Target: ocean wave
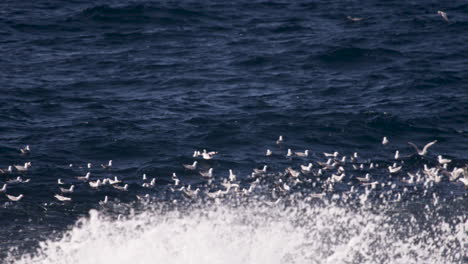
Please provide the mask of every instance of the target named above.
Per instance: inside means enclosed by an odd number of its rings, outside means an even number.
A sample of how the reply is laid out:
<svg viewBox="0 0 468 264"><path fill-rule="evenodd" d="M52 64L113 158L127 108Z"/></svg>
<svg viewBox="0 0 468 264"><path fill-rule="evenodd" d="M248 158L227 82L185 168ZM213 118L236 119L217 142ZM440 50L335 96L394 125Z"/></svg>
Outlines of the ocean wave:
<svg viewBox="0 0 468 264"><path fill-rule="evenodd" d="M190 208L185 207L169 210L164 206L147 204L145 210L116 218L95 210L90 210L90 216L81 219L69 230L55 237L42 242L36 252L22 255L12 250L5 263L39 263L46 264L87 263L298 263L462 263L466 258L468 222L466 215L449 222L424 210L418 212L426 217L426 221L416 218L422 218L389 205L378 210L356 209L332 203L316 204L297 199L290 206L258 200L239 204L229 200L195 205Z"/></svg>

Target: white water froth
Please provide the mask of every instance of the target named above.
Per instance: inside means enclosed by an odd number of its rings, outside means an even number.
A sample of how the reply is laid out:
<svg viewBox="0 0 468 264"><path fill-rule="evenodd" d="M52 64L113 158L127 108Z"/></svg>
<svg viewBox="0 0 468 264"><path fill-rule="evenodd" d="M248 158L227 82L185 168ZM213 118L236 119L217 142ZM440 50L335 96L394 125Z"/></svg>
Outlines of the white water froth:
<svg viewBox="0 0 468 264"><path fill-rule="evenodd" d="M333 205L320 206L301 203L288 207L277 205L267 205L261 202L253 202L247 205L234 207L226 205L214 204L202 206L183 213L177 210L166 212L155 207L120 220L111 219L92 209L89 218L82 219L59 239L42 242L36 254L18 257L10 256L8 263L78 264L129 263L135 264L142 263L201 263L205 264L234 263L268 264L283 263L439 263L462 263L466 260L468 223L467 217L461 217L457 224L449 224L437 219L431 222L429 229L420 227L414 217L401 217L394 214L375 213L361 209L357 210Z"/></svg>

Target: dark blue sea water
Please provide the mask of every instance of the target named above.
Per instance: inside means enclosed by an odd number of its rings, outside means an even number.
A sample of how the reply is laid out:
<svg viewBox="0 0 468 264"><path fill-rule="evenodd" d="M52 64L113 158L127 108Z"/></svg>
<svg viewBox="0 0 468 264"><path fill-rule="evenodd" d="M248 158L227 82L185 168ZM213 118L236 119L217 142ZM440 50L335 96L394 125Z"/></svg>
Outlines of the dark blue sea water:
<svg viewBox="0 0 468 264"><path fill-rule="evenodd" d="M451 181L445 172L464 167L468 162L468 5L466 1L243 1L81 1L5 1L0 2L0 168L32 162L29 171L0 174L0 185L7 184L7 195L25 194L21 201L13 202L0 192L0 258L9 263L125 263L130 259L137 263L300 263L466 263L468 247L468 192L460 180ZM175 209L167 204L180 204L187 200L177 188L200 188L202 193L224 190L220 183L233 169L241 186L247 188L256 178L249 177L253 168L261 168L266 163L271 174L259 184L258 192L269 196L247 201L230 196L219 203L195 197L195 205ZM300 175L300 184L290 176L280 175L288 166L298 170L300 164L314 163L316 171L326 159L322 153L336 151L350 158L357 151L360 159L344 164L347 176L339 183L329 182L338 166L320 177ZM182 165L192 163L194 150L218 151L211 161L197 157L201 169L214 168L214 180L210 183L195 172L185 170ZM91 171L91 181L117 176L129 185L128 191L119 191L108 185L95 189L75 178ZM58 202L53 195L60 193L57 178L76 186L71 202ZM75 224L78 219L88 219L90 209L95 209L113 219L119 217L120 232L112 231L113 220L91 217L90 222ZM371 191L354 178L369 172L381 187ZM418 156L407 141L422 146L437 139L425 157ZM423 172L424 164L439 169L442 181L430 180ZM417 220L378 219L382 213L392 216L404 211ZM257 234L250 236L233 236L228 229L219 228L227 222L246 223L231 229L238 233ZM325 193L326 205L307 202L309 193ZM310 150L309 158L286 158L287 148L297 151ZM421 184L407 184L408 172L422 174ZM364 209L363 195L373 192L370 204L384 209ZM289 234L308 234L323 245L315 247L309 239L293 237ZM289 219L282 212L303 209L309 212ZM437 161L438 154L452 160L445 171ZM396 161L403 169L394 176L386 169ZM375 171L351 167L371 163L381 164ZM339 238L344 230L332 228L355 226L349 237ZM149 194L151 202L142 205L135 196ZM113 206L112 210L98 203L107 195ZM27 183L7 183L18 176L31 181ZM31 153L22 156L19 149L30 144ZM275 209L265 210L262 205L270 198ZM147 189L141 185L156 177L156 184ZM131 233L148 224L159 228ZM178 225L160 226L161 222L186 221ZM437 14L438 9L447 12L449 23ZM175 171L181 184L175 187L171 176ZM124 245L114 242L111 237L132 241ZM115 256L112 247L126 252L126 256ZM100 168L109 161L113 161L112 170ZM349 199L343 198L351 189L358 191ZM366 231L380 238L368 241ZM279 134L284 136L284 144L276 145ZM394 150L399 150L402 158L394 160ZM384 135L391 141L386 145L380 144ZM193 212L216 212L202 217ZM72 240L56 242L64 234ZM83 245L103 249L96 253ZM266 149L273 150L273 156L265 157ZM50 252L39 245L46 240ZM316 259L303 252L315 252ZM382 228L389 220L391 228ZM375 230L368 226L375 220ZM126 211L137 210L136 216ZM357 246L354 241L367 241ZM180 246L181 252L170 251ZM236 208L227 207L235 201ZM348 16L363 20L352 21Z"/></svg>

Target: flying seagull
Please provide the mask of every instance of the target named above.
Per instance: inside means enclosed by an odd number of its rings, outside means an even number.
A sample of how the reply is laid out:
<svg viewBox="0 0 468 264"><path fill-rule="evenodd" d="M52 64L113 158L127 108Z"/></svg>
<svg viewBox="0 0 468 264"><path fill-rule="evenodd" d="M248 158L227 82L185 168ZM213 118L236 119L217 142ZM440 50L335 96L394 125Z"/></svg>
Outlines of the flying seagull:
<svg viewBox="0 0 468 264"><path fill-rule="evenodd" d="M408 142L408 144L414 147L418 154L418 155L423 156L425 156L427 154L428 150L428 148L435 144L436 142L437 144L437 140L435 140L425 145L421 151L414 143L410 142Z"/></svg>

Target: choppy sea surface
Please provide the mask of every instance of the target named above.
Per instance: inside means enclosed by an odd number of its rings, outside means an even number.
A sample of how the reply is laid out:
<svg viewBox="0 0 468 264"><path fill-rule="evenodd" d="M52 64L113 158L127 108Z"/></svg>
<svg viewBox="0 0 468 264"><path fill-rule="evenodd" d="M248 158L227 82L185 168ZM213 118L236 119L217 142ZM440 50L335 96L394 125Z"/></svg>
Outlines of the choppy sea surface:
<svg viewBox="0 0 468 264"><path fill-rule="evenodd" d="M337 0L317 1L100 1L19 1L5 0L0 3L0 188L6 186L0 193L0 263L404 263L468 263L468 190L462 179L468 179L468 7L467 1L341 1ZM409 142L421 147L436 140L425 155L419 155ZM27 172L7 167L31 162ZM218 152L216 154L193 157L194 151ZM104 185L92 189L89 182L105 181ZM59 189L73 185L73 193L64 193ZM68 197L72 201L57 201L56 194ZM183 167L197 161L195 171ZM7 197L22 195L21 201L12 201ZM212 167L212 177L200 176ZM451 160L444 166L437 156ZM448 22L437 11L447 12ZM77 179L90 172L89 180ZM115 176L121 183L109 184ZM23 155L19 149L31 146ZM327 158L324 153L339 153ZM300 167L312 163L311 169Z"/></svg>

